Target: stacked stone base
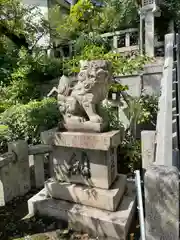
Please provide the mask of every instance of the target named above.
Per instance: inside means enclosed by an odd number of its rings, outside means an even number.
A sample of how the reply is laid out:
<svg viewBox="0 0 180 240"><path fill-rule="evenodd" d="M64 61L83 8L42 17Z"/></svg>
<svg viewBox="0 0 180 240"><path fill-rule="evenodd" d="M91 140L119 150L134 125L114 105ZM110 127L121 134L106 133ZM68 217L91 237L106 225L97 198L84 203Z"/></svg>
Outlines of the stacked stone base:
<svg viewBox="0 0 180 240"><path fill-rule="evenodd" d="M76 231L84 232L93 237L102 237L102 239L125 240L135 211L135 190L133 185L127 182L126 175L117 175L117 147L120 143L121 136L120 131L112 131L104 133L61 132L49 133L44 134L43 142L47 144L52 144L53 156L52 168L54 173L48 181L46 181L44 189L28 201L29 213L53 217L68 222L70 227ZM68 169L76 163L84 165L84 161L86 161L90 174L90 178L86 178L83 172L71 173ZM86 155L86 159L81 157Z"/></svg>
<svg viewBox="0 0 180 240"><path fill-rule="evenodd" d="M125 240L127 236L132 219L134 215L135 209L135 202L136 196L134 186L130 182L127 186L127 190L122 199L116 211L113 212L79 204L67 201L55 199L48 196L48 192L46 188L42 190L28 201L28 208L30 214L39 214L42 216L49 216L61 220L68 222L69 226L76 231L88 233L91 237L101 237L102 239L115 240Z"/></svg>
<svg viewBox="0 0 180 240"><path fill-rule="evenodd" d="M45 183L45 188L47 192L48 196L49 196L55 199L65 200L68 201L97 208L110 211L116 211L126 189L126 176L124 175L118 175L116 180L112 185L110 189L103 189L95 187L90 187L80 184L75 184L64 182L58 182L52 179L50 179L46 182Z"/></svg>

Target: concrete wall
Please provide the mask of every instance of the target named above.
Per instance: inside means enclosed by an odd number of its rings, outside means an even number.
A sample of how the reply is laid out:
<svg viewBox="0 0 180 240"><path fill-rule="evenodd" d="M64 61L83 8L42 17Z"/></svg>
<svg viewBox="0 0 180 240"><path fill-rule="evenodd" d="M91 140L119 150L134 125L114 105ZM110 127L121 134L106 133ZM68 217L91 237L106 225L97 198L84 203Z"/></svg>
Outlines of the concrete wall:
<svg viewBox="0 0 180 240"><path fill-rule="evenodd" d="M124 85L128 85L129 89L127 92L132 96L140 96L142 89L145 94L150 94L148 95L156 94L160 94L161 85L161 81L163 68L163 60L162 62L151 64L145 65L142 77L136 74L127 76L118 76L114 78L119 82Z"/></svg>

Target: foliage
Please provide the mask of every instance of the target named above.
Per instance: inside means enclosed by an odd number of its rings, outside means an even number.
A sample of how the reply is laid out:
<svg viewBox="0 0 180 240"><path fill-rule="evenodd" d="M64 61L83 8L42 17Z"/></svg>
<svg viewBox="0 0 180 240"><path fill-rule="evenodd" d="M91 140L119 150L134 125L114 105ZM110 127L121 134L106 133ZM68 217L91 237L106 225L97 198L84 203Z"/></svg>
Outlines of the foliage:
<svg viewBox="0 0 180 240"><path fill-rule="evenodd" d="M7 143L10 139L8 126L0 124L0 154L6 152L7 150Z"/></svg>
<svg viewBox="0 0 180 240"><path fill-rule="evenodd" d="M23 46L29 50L32 50L40 38L48 33L49 29L48 28L48 23L45 19L40 11L40 9L34 6L30 6L22 4L21 1L17 0L1 0L0 3L0 28L1 34L7 37L19 48Z"/></svg>
<svg viewBox="0 0 180 240"><path fill-rule="evenodd" d="M61 15L60 12L61 10L59 6L52 8L50 12L49 17L51 24L51 33L58 41L60 43L66 42L68 40L74 40L83 33L88 33L97 30L100 23L99 14L100 9L93 5L91 1L89 0L79 0L75 5L71 7L70 13L67 17L67 15Z"/></svg>
<svg viewBox="0 0 180 240"><path fill-rule="evenodd" d="M112 83L109 89L110 93L111 92L117 93L123 91L128 90L128 86L126 85L122 85L118 83Z"/></svg>
<svg viewBox="0 0 180 240"><path fill-rule="evenodd" d="M133 174L135 170L140 169L141 169L141 143L139 139L136 139L128 132L127 131L120 146L119 151L119 160L120 158L121 165L127 173L129 172Z"/></svg>
<svg viewBox="0 0 180 240"><path fill-rule="evenodd" d="M19 0L2 0L0 3L0 30L1 34L0 39L0 86L7 87L5 86L11 85L4 91L13 93L18 90L17 86L20 85L20 89L21 93L17 93L18 101L23 97L19 97L19 95L23 95L23 88L24 90L24 97L27 93L26 87L29 90L28 95L32 95L32 87L38 82L48 80L56 77L62 74L62 61L58 59L48 57L45 51L47 47L39 46L39 41L44 35L48 34L49 28L49 24L40 11L40 9L34 6L23 5ZM30 96L26 96L25 102L27 99L31 100ZM5 99L0 99L1 103ZM36 93L34 97L37 97Z"/></svg>
<svg viewBox="0 0 180 240"><path fill-rule="evenodd" d="M45 81L50 80L62 75L62 62L60 59L50 58L44 53L38 51L34 52L33 56L29 55L25 49L21 49L18 54L13 69L10 70L2 81L0 91L0 112L7 106L18 103L26 103L34 99L41 99L41 85ZM4 66L4 71L9 65Z"/></svg>
<svg viewBox="0 0 180 240"><path fill-rule="evenodd" d="M139 98L134 98L124 94L125 98L121 101L125 101L127 103L127 107L124 112L129 120L129 128L126 129L120 146L118 155L121 167L125 169L126 172L132 172L136 169L140 169L141 165L141 155L140 140L136 138L136 129L138 125L146 123L153 123L156 118L157 113L158 109L158 97L156 96L143 95ZM120 118L119 120L118 112L117 108L115 108L110 104L106 104L103 108L109 120L110 124L110 129L113 130L118 130L116 129L122 130L123 125Z"/></svg>
<svg viewBox="0 0 180 240"><path fill-rule="evenodd" d="M31 101L27 104L18 104L11 107L4 112L0 115L0 122L4 125L8 126L10 139L12 140L23 139L27 140L30 143L38 143L39 141L40 133L43 131L54 127L57 126L58 122L61 117L57 106L56 100L52 98L48 99L44 99L41 101Z"/></svg>
<svg viewBox="0 0 180 240"><path fill-rule="evenodd" d="M70 75L74 73L78 73L80 69L79 66L79 61L82 60L93 60L102 59L110 61L112 64L113 74L116 75L122 75L129 74L140 71L147 62L151 59L145 56L136 55L130 56L121 56L120 54L111 52L107 52L105 48L93 45L89 45L84 48L81 54L76 56L71 59L64 62L64 69L67 75Z"/></svg>
<svg viewBox="0 0 180 240"><path fill-rule="evenodd" d="M51 30L52 36L57 39L60 44L69 40L77 40L82 34L86 34L93 33L93 37L94 36L101 33L114 31L116 30L133 27L137 27L138 19L138 9L137 4L135 0L109 0L103 1L100 7L93 3L89 0L79 0L75 5L71 7L70 14L67 16L60 14L60 7L58 6L52 8L49 15L51 24Z"/></svg>
<svg viewBox="0 0 180 240"><path fill-rule="evenodd" d="M102 10L101 17L101 27L102 31L108 31L108 32L117 30L121 29L121 30L126 28L137 27L138 25L139 20L138 15L138 10L137 1L133 0L120 0L122 1L116 0L105 0L104 6Z"/></svg>
<svg viewBox="0 0 180 240"><path fill-rule="evenodd" d="M169 15L169 17L173 20L174 20L175 25L179 28L180 28L180 1L178 0L166 0L162 1L160 5L162 9L166 9L168 11L167 15Z"/></svg>
<svg viewBox="0 0 180 240"><path fill-rule="evenodd" d="M152 124L153 125L155 125L156 117L158 110L158 98L160 98L156 95L142 95L139 102L140 102L142 111L140 112L140 116L138 122L139 123L148 123L148 122Z"/></svg>
<svg viewBox="0 0 180 240"><path fill-rule="evenodd" d="M108 39L109 38L103 38L100 34L92 32L90 33L82 33L74 42L73 48L74 50L74 54L76 55L81 54L85 47L91 46L93 45L99 47L103 47L105 50L110 51L112 47Z"/></svg>

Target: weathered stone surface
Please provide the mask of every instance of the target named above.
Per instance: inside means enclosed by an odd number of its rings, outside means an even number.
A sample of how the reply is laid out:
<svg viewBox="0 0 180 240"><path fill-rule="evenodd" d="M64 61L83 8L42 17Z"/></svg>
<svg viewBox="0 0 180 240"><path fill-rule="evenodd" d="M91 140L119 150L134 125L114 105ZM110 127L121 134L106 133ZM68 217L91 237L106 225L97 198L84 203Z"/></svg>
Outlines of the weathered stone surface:
<svg viewBox="0 0 180 240"><path fill-rule="evenodd" d="M92 186L101 188L108 189L114 181L117 175L117 152L116 148L112 148L108 151L92 150L73 148L54 146L53 151L53 164L54 168L55 176L57 180L67 182L84 184ZM89 166L88 168L90 173L90 178L88 179L84 176L80 171L79 174L70 174L69 169L78 162L82 167L85 160L81 158L85 155L86 156L86 160ZM85 141L84 145L89 143Z"/></svg>
<svg viewBox="0 0 180 240"><path fill-rule="evenodd" d="M25 195L30 189L31 187L30 178L30 174L28 156L28 146L26 142L21 140L9 144L9 153L7 153L1 156L0 161L0 206L4 206L7 202L11 201L14 197L21 196Z"/></svg>
<svg viewBox="0 0 180 240"><path fill-rule="evenodd" d="M108 151L111 147L117 147L120 143L122 139L124 133L119 130L110 131L102 133L79 132L60 132L56 130L58 129L53 129L51 130L45 131L41 133L41 139L42 143L57 146L69 147L85 149Z"/></svg>
<svg viewBox="0 0 180 240"><path fill-rule="evenodd" d="M0 168L5 167L3 166L7 165L12 162L15 161L16 157L15 154L7 152L8 153L5 153L0 155Z"/></svg>
<svg viewBox="0 0 180 240"><path fill-rule="evenodd" d="M28 154L30 155L43 154L50 153L52 151L52 147L51 146L46 144L47 145L43 144L40 144L36 145L28 146Z"/></svg>
<svg viewBox="0 0 180 240"><path fill-rule="evenodd" d="M44 144L48 145L52 145L54 136L55 134L58 130L57 128L55 128L42 132L41 133L41 142Z"/></svg>
<svg viewBox="0 0 180 240"><path fill-rule="evenodd" d="M155 147L156 135L156 131L142 131L141 134L141 143L142 161L142 166L144 170L148 170L147 169L155 160Z"/></svg>
<svg viewBox="0 0 180 240"><path fill-rule="evenodd" d="M163 239L172 240L179 239L179 174L177 169L173 167L159 166L154 165L150 166L146 172L144 181L145 187L145 198L146 230L146 240L156 240Z"/></svg>
<svg viewBox="0 0 180 240"><path fill-rule="evenodd" d="M75 122L71 120L71 121L66 120L68 121L64 124L63 123L62 130L64 126L65 128L69 130L68 131L85 132L95 132L99 133L104 131L107 130L108 124L106 123L94 123L89 121L81 122Z"/></svg>
<svg viewBox="0 0 180 240"><path fill-rule="evenodd" d="M45 189L42 190L28 201L29 214L39 213L41 215L54 217L69 222L69 226L76 230L76 231L88 233L90 236L106 238L122 240L125 240L135 211L135 192L134 185L128 183L128 190L127 194L123 197L122 201L116 212L112 212L95 208L72 203L65 201L61 200L57 200L47 197L47 193Z"/></svg>
<svg viewBox="0 0 180 240"><path fill-rule="evenodd" d="M44 154L38 154L33 156L34 161L34 165L35 179L35 184L36 188L42 188L44 185L45 178L44 174L45 176L44 167Z"/></svg>
<svg viewBox="0 0 180 240"><path fill-rule="evenodd" d="M13 164L12 162L8 164L7 164L1 168L0 169L0 206L5 206L5 204L13 199L14 197L19 196L19 186L17 182L18 171L17 164Z"/></svg>
<svg viewBox="0 0 180 240"><path fill-rule="evenodd" d="M104 122L101 116L97 113L98 106L101 101L105 99L108 91L108 86L111 80L111 66L109 62L104 60L96 60L92 61L80 61L80 71L75 82L73 79L64 76L63 75L59 81L58 89L54 88L58 95L58 103L60 112L63 114L64 126L67 130L73 130L73 122L75 125L75 129L77 129L77 124L83 124L81 130L81 131L85 130L86 132L89 128L89 124L84 124L87 120L91 123L102 123ZM96 126L92 124L91 131L97 131ZM104 125L100 126L103 127Z"/></svg>
<svg viewBox="0 0 180 240"><path fill-rule="evenodd" d="M119 130L115 131L111 131L104 133L93 133L73 132L56 132L54 135L52 144L56 146L70 147L75 148L87 149L98 150L107 151L112 147L117 147L120 143L121 139L121 135Z"/></svg>
<svg viewBox="0 0 180 240"><path fill-rule="evenodd" d="M153 9L149 9L149 11L146 11L145 18L145 53L150 57L154 57L154 14L152 10Z"/></svg>
<svg viewBox="0 0 180 240"><path fill-rule="evenodd" d="M24 195L29 191L31 187L30 176L29 162L28 155L28 145L25 141L21 140L18 140L20 141L10 143L8 144L8 148L9 152L14 152L17 158L17 163L18 172L16 176L16 184L19 185L19 196L23 196Z"/></svg>
<svg viewBox="0 0 180 240"><path fill-rule="evenodd" d="M71 202L78 203L89 206L107 210L111 211L115 211L117 208L124 193L126 185L126 176L124 175L118 175L118 176L111 188L108 190L97 188L91 188L86 186L74 184L65 183L61 183L53 180L54 179L49 179L45 184L45 188L50 196L53 198L62 200L66 200Z"/></svg>

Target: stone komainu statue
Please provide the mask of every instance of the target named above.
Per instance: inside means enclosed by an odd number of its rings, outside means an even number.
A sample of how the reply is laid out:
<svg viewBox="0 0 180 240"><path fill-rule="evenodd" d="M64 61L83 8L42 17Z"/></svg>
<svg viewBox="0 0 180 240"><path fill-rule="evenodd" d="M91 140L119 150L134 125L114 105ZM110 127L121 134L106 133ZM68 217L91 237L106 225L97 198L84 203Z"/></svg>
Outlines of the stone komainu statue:
<svg viewBox="0 0 180 240"><path fill-rule="evenodd" d="M108 91L108 86L111 80L111 66L109 62L104 60L95 60L93 61L80 61L80 71L77 77L76 81L64 76L62 76L59 82L58 88L56 90L58 94L58 104L60 112L63 114L65 128L71 130L86 130L96 131L98 132L102 130L102 127L96 127L99 126L103 126L104 122L97 112L98 106L101 101L105 99Z"/></svg>

